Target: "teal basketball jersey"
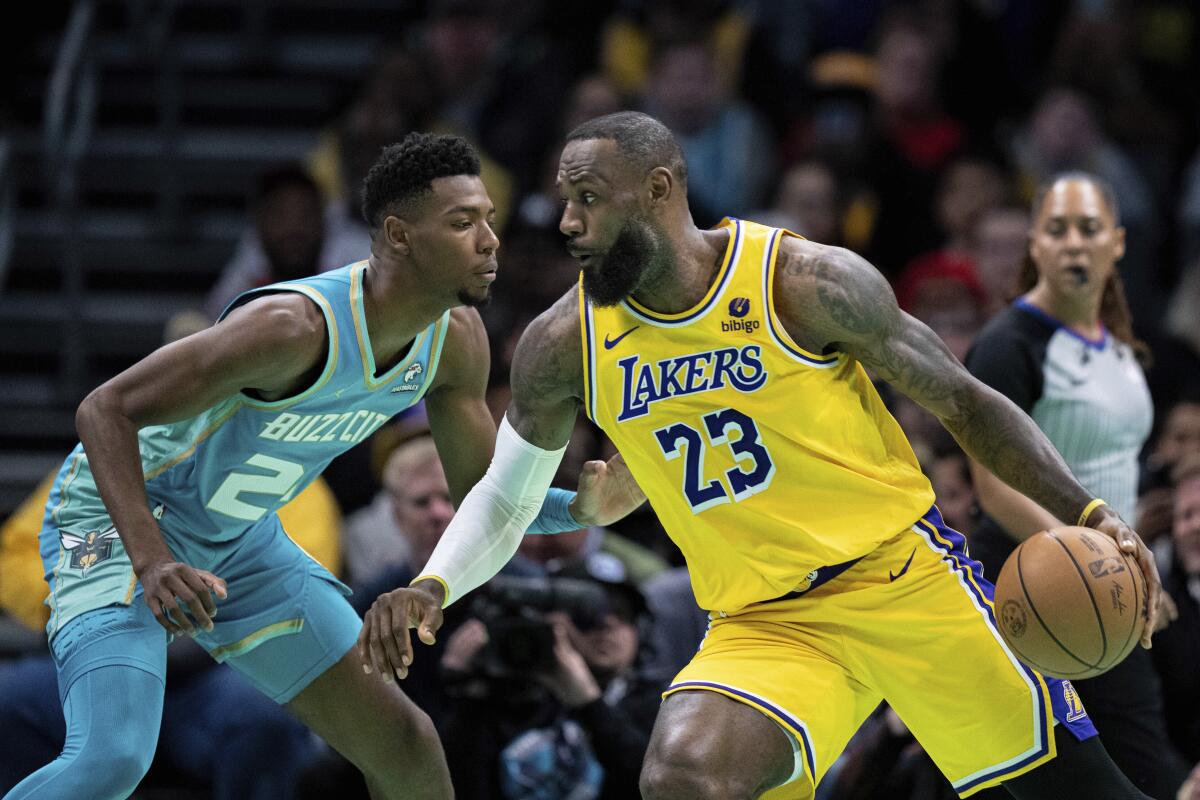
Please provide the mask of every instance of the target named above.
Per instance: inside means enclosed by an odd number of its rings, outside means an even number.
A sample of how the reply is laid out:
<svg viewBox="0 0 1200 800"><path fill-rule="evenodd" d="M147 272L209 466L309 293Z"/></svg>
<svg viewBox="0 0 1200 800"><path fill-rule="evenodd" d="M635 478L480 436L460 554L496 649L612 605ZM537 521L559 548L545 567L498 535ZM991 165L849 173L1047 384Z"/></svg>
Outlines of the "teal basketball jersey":
<svg viewBox="0 0 1200 800"><path fill-rule="evenodd" d="M148 502L176 559L195 564L219 562L222 552L233 552L242 537L311 483L338 454L363 441L395 415L421 400L436 372L449 321L449 310L418 334L401 362L378 375L364 315L363 288L366 261L320 275L268 286L240 295L223 314L266 293L290 292L302 293L320 308L325 318L329 347L324 369L310 387L293 397L270 402L239 392L192 418L139 430L139 448ZM78 613L112 603L130 603L136 579L99 494L81 444L66 459L50 496L42 533L41 550L51 590L51 633Z"/></svg>

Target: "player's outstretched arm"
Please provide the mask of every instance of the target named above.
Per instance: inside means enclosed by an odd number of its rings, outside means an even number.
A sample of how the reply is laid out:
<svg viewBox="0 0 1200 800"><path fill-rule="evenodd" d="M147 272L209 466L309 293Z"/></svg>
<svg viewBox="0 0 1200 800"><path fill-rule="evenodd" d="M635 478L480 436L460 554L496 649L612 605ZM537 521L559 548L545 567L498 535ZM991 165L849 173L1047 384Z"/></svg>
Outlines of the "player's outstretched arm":
<svg viewBox="0 0 1200 800"><path fill-rule="evenodd" d="M365 617L359 640L359 655L365 670L378 672L385 680L405 676L414 656L408 630L415 627L421 640L430 645L442 621L441 609L491 578L514 554L527 527L537 513L564 452L573 425L582 389L581 345L576 313L569 294L529 325L518 346L512 369L513 403L497 435L494 453L485 475L468 492L428 562L411 587L379 596Z"/></svg>
<svg viewBox="0 0 1200 800"><path fill-rule="evenodd" d="M899 309L889 284L873 266L852 251L789 238L781 250L777 304L786 329L799 343L818 353L830 347L858 359L870 372L894 386L935 415L970 456L1023 495L1031 498L1059 519L1075 521L1094 499L1070 472L1058 451L1031 419L1006 398L970 375L931 329ZM1159 606L1162 588L1152 556L1140 538L1112 509L1100 505L1081 522L1112 536L1126 553L1136 554L1150 589L1150 616L1153 623ZM1148 646L1153 625L1147 625L1142 644Z"/></svg>
<svg viewBox="0 0 1200 800"><path fill-rule="evenodd" d="M478 312L468 306L452 309L447 333L434 382L425 398L426 412L455 507L459 507L469 491L484 475L492 458L496 427L486 403L486 392L490 366L490 356L486 331Z"/></svg>
<svg viewBox="0 0 1200 800"><path fill-rule="evenodd" d="M485 399L490 362L487 335L477 311L464 307L453 310L440 364L432 386L426 397L426 406L433 435L444 467L456 509L470 490L484 475L493 456L496 427ZM569 512L578 527L610 524L636 509L645 499L620 455L607 462L597 461L586 464L579 480L579 494L570 501ZM575 345L574 353L578 353L578 332L567 345Z"/></svg>
<svg viewBox="0 0 1200 800"><path fill-rule="evenodd" d="M195 629L186 615L179 612L177 598L185 602L197 623L208 629L216 606L211 595L225 596L224 582L212 574L175 562L148 507L136 433L142 427L188 419L244 389L254 389L267 396L287 390L319 364L327 344L323 314L308 300L297 294L277 294L253 301L235 311L222 323L161 348L91 392L77 409L76 425L100 494L144 589L145 599L161 625L173 633L190 633Z"/></svg>

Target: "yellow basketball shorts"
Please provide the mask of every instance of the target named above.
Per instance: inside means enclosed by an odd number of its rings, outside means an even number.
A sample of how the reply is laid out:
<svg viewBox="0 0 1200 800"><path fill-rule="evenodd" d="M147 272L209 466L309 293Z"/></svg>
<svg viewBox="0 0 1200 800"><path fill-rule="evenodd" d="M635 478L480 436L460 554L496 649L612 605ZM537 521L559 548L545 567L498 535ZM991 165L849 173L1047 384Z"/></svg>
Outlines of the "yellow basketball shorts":
<svg viewBox="0 0 1200 800"><path fill-rule="evenodd" d="M690 690L714 691L754 707L786 729L800 742L804 776L766 794L772 798L808 798L864 719L884 700L890 704L955 788L964 797L1026 772L1055 757L1053 726L1057 719L1080 740L1097 734L1069 682L1045 678L1020 662L1003 642L994 618L992 585L983 578L981 566L967 556L964 536L945 526L935 507L908 529L824 582L815 581L810 591L714 617L700 649L663 695Z"/></svg>

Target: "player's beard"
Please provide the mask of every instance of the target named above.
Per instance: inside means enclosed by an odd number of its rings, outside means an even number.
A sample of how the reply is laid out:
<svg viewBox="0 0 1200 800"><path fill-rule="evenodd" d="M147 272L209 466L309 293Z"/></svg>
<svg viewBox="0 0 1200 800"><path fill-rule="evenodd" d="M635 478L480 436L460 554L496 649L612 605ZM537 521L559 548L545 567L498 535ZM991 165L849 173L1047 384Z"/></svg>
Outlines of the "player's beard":
<svg viewBox="0 0 1200 800"><path fill-rule="evenodd" d="M598 258L599 267L582 267L584 291L595 305L603 307L615 305L634 291L648 271L662 254L661 240L655 230L641 217L629 217L610 248Z"/></svg>
<svg viewBox="0 0 1200 800"><path fill-rule="evenodd" d="M461 305L478 309L482 309L489 305L492 299L491 286L486 287L482 296L473 295L466 289L460 289L457 295L457 298Z"/></svg>

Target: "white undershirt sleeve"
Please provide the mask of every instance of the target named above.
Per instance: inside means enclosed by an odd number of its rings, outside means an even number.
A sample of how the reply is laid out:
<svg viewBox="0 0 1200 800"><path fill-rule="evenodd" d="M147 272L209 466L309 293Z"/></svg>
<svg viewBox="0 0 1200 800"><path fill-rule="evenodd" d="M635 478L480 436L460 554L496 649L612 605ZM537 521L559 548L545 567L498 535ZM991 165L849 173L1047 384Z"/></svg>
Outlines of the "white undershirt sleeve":
<svg viewBox="0 0 1200 800"><path fill-rule="evenodd" d="M505 418L500 424L493 459L485 475L468 494L438 543L428 563L414 582L424 579L439 580L446 588L445 607L488 580L504 566L517 550L526 529L537 515L566 449L566 445L555 451L544 450L524 440Z"/></svg>

